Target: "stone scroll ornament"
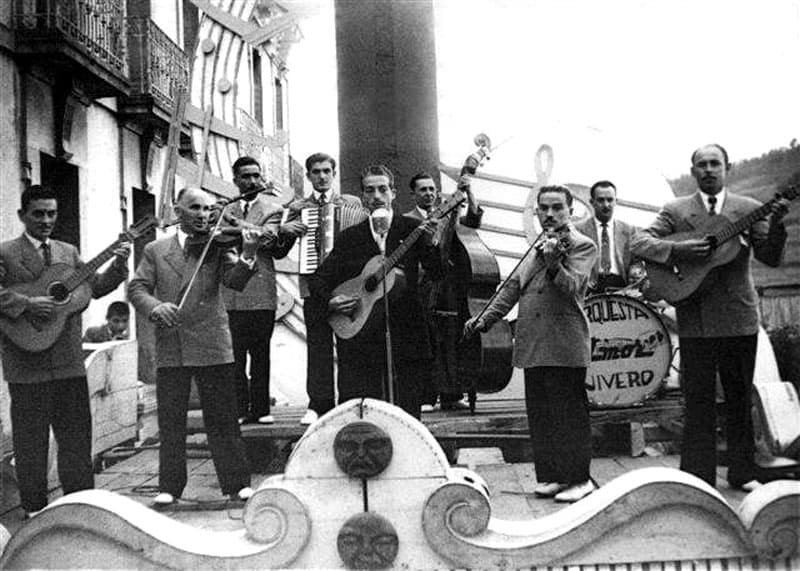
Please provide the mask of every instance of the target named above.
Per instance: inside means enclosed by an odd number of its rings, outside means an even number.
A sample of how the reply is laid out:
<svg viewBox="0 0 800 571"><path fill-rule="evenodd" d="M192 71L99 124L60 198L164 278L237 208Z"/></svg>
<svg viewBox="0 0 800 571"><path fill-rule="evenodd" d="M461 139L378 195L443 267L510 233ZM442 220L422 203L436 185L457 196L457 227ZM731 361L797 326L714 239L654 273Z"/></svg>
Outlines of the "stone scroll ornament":
<svg viewBox="0 0 800 571"><path fill-rule="evenodd" d="M500 569L533 568L623 571L633 569L800 569L797 531L800 524L800 482L792 480L774 481L747 495L738 512L712 487L690 474L667 468L649 468L625 473L582 500L548 516L510 521L494 515L488 485L473 471L451 467L440 446L425 426L392 404L370 399L355 399L338 406L309 427L294 448L283 473L265 479L244 507L241 525L227 532L201 529L174 520L122 495L100 490L83 491L60 498L22 526L6 543L0 559L1 569L57 568L300 569ZM339 460L335 440L353 437L357 445L341 447ZM391 441L391 455L385 450L385 438ZM0 528L0 547L5 542Z"/></svg>

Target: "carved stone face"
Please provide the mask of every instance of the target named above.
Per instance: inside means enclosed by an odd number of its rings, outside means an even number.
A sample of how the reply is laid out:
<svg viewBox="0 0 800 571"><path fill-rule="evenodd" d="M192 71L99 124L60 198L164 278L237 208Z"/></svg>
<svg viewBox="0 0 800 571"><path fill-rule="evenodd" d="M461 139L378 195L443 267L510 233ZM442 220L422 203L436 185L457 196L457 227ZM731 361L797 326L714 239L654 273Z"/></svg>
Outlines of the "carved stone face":
<svg viewBox="0 0 800 571"><path fill-rule="evenodd" d="M355 478L367 478L375 476L383 471L390 463L393 452L392 441L386 432L371 422L352 422L339 431L334 440L334 456L339 467L348 475Z"/></svg>
<svg viewBox="0 0 800 571"><path fill-rule="evenodd" d="M367 512L353 516L345 522L340 530L337 540L337 546L339 554L346 567L350 569L379 569L391 567L397 555L399 543L396 531L388 520L378 514Z"/></svg>

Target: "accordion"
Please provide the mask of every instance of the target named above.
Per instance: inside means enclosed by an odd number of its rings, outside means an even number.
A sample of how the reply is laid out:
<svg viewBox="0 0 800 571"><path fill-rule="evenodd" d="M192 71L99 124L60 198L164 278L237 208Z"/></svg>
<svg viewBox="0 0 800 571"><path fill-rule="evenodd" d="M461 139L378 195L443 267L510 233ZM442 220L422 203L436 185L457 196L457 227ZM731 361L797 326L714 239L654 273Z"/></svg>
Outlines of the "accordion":
<svg viewBox="0 0 800 571"><path fill-rule="evenodd" d="M299 260L299 274L312 274L333 249L335 237L341 230L359 223L367 219L369 213L362 206L346 204L338 205L328 203L322 206L302 208L300 212L300 219L308 228L307 233L298 240L299 247L298 262Z"/></svg>

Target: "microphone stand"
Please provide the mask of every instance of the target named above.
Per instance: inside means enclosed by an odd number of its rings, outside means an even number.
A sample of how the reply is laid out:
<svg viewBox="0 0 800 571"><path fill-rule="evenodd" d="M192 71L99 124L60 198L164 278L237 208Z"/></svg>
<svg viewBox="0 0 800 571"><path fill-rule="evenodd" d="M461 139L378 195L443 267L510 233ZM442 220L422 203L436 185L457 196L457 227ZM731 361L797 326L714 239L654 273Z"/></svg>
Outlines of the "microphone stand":
<svg viewBox="0 0 800 571"><path fill-rule="evenodd" d="M387 272L385 263L385 243L382 253L382 265L383 277L382 282L385 325L386 379L383 389L385 400L391 404L396 404L397 397L394 382L394 372L391 334L389 320L390 315L389 310L388 292L387 288L386 279Z"/></svg>

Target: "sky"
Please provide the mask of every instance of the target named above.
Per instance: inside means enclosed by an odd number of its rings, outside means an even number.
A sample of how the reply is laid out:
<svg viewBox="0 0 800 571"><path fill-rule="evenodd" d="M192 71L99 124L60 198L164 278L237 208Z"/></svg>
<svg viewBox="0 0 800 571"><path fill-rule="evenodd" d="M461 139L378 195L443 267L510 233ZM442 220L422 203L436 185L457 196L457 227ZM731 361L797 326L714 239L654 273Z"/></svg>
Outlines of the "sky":
<svg viewBox="0 0 800 571"><path fill-rule="evenodd" d="M441 160L458 166L473 148L471 141L478 131L489 134L496 149L486 171L535 181L533 158L541 143L554 147L553 182L589 183L600 178L623 180L621 195L630 193L688 172L690 152L702 144L715 141L725 146L734 162L787 145L800 131L800 0L434 0ZM320 149L336 152L338 148L335 89L336 77L333 1L304 0L297 6L304 39L292 48L289 59L291 152L298 159Z"/></svg>

